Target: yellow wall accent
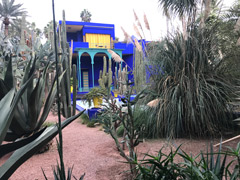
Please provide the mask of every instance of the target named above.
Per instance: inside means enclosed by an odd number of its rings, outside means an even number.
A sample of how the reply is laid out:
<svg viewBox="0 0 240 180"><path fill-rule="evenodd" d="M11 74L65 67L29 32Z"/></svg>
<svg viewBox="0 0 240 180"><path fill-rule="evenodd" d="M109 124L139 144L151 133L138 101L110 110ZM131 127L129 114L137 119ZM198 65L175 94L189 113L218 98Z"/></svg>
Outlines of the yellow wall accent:
<svg viewBox="0 0 240 180"><path fill-rule="evenodd" d="M110 39L110 35L104 34L92 34L86 33L86 42L90 43L89 44L89 48L103 48L108 49L110 48L110 44L111 40Z"/></svg>

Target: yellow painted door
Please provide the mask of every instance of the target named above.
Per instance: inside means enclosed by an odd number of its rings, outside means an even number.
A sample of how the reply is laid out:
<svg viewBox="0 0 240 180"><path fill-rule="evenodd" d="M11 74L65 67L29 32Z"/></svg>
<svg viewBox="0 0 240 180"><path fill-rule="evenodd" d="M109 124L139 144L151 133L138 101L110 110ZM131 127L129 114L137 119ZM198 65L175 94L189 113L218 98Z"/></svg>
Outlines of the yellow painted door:
<svg viewBox="0 0 240 180"><path fill-rule="evenodd" d="M90 34L86 33L86 42L90 43L89 44L89 48L100 48L109 49L110 47L111 40L110 39L110 35L104 34Z"/></svg>

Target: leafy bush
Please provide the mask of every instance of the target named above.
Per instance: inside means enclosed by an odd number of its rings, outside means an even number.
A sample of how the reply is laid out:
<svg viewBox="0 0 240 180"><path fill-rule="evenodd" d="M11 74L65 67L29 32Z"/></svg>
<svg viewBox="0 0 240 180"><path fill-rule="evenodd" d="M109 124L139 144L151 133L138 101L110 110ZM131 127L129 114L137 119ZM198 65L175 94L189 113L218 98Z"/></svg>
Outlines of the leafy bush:
<svg viewBox="0 0 240 180"><path fill-rule="evenodd" d="M214 35L214 27L203 29L199 28L197 24L193 24L189 27L188 38L185 38L181 33L177 33L172 37L167 37L161 42L155 44L150 51L149 56L151 67L151 77L153 81L150 88L158 95L154 96L150 95L147 97L153 99L158 98L159 102L157 106L152 108L152 112L156 118L154 127L156 131L156 135L162 137L204 136L215 135L220 133L228 128L231 128L231 120L227 114L231 114L231 109L228 108L227 103L232 100L236 91L236 86L223 76L217 73L216 69L217 63L220 59L215 44L217 44L217 40Z"/></svg>
<svg viewBox="0 0 240 180"><path fill-rule="evenodd" d="M83 113L80 117L82 124L86 124L90 121L88 115L84 113L84 115Z"/></svg>
<svg viewBox="0 0 240 180"><path fill-rule="evenodd" d="M137 124L134 118L134 110L135 106L139 99L143 98L145 92L141 92L135 97L134 101L130 99L134 87L130 87L131 83L126 82L121 82L127 86L126 94L124 94L124 98L121 99L123 103L120 107L112 97L105 97L109 105L105 105L104 109L99 113L97 117L99 122L103 124L104 132L108 133L113 138L121 156L127 160L128 162L132 162L135 158L136 153L135 152L135 148L142 140L142 134L144 130L144 126L141 124ZM122 125L124 132L123 141L120 141L117 134L117 130ZM135 165L130 163L130 169L132 174L135 175ZM128 148L128 154L125 150L125 144Z"/></svg>
<svg viewBox="0 0 240 180"><path fill-rule="evenodd" d="M158 154L159 155L155 156L148 154L145 155L144 159L138 161L137 158L132 163L136 165L137 174L136 179L142 180L173 179L179 179L199 180L206 179L210 180L230 179L235 180L240 178L240 163L239 159L240 155L240 142L235 149L229 148L229 151L223 152L220 145L219 150L216 154L213 150L212 143L210 147L210 152L204 153L202 152L196 156L192 157L192 155L188 154L182 150L181 150L180 146L174 151L171 149L170 153L168 154L163 153L163 148L159 150ZM181 162L176 162L175 160L176 156L181 156L183 161ZM227 164L227 158L232 156L235 158Z"/></svg>
<svg viewBox="0 0 240 180"><path fill-rule="evenodd" d="M97 97L99 98L100 97L106 96L107 94L107 90L102 88L95 87L91 89L90 90L90 91L81 98L83 101L87 101L89 105L90 107L91 105L91 103L94 98Z"/></svg>

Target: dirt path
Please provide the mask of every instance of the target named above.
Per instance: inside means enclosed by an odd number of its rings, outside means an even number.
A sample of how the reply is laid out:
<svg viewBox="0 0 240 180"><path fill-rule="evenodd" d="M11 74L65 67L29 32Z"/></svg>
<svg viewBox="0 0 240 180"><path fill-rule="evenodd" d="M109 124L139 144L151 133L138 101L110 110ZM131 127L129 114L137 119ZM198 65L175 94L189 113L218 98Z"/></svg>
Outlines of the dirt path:
<svg viewBox="0 0 240 180"><path fill-rule="evenodd" d="M101 127L89 128L81 124L80 120L76 120L63 130L63 142L64 160L66 167L70 167L74 166L73 170L73 174L77 179L84 173L86 173L84 180L120 180L125 179L122 172L128 169L128 165L118 161L125 161L119 154L111 137L99 129ZM57 165L58 156L56 144L56 140L54 140L50 150L42 154L35 155L18 168L15 173L11 176L10 180L45 180L41 169L42 167L49 179L49 180L53 180L53 175L52 166ZM182 148L187 152L195 154L200 152L200 150L205 150L206 146L207 140L191 140L179 139L176 141L176 145L183 144ZM166 140L150 140L139 145L137 149L138 154L149 152L149 153L154 154L163 146L167 146ZM50 121L56 121L56 117L50 115L48 119ZM6 155L3 160L7 158Z"/></svg>

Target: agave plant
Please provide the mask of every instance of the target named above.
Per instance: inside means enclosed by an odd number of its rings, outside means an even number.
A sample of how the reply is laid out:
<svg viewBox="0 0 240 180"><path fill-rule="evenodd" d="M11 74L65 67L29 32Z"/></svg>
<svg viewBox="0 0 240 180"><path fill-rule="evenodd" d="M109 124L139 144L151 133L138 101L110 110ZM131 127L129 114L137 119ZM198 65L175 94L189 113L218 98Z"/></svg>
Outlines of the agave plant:
<svg viewBox="0 0 240 180"><path fill-rule="evenodd" d="M43 129L41 126L46 119L56 94L56 82L54 82L44 103L43 99L45 98L44 93L45 87L46 75L49 65L48 63L38 80L35 76L36 64L37 58L30 60L25 70L25 74L22 80L19 90L15 86L15 79L12 70L12 57L6 56L8 63L5 73L4 78L0 80L0 89L1 87L0 96L0 112L1 116L0 121L0 143L7 140L9 141L18 140L12 143L4 144L0 146L0 157L10 152L14 152L11 156L0 168L0 179L8 179L15 170L23 163L57 135L59 131L59 128L57 124ZM66 127L71 122L82 114L82 112L77 115L67 119L61 124L61 128ZM24 138L18 139L22 136L28 136ZM61 80L62 75L58 78Z"/></svg>
<svg viewBox="0 0 240 180"><path fill-rule="evenodd" d="M25 136L34 132L38 131L46 119L49 112L52 104L54 100L56 92L56 83L53 83L51 90L46 98L45 102L43 101L45 94L44 95L45 88L46 74L49 67L49 63L45 68L39 78L35 77L28 79L32 76L35 76L37 58L33 59L35 60L31 59L25 69L25 73L22 79L20 87L24 84L29 80L30 80L28 87L23 94L20 99L19 104L18 102L8 133L4 140L12 141L24 135ZM12 70L12 58L7 56L8 62L7 68L4 79L0 80L1 88L0 98L2 98L10 89L15 88L16 85Z"/></svg>

